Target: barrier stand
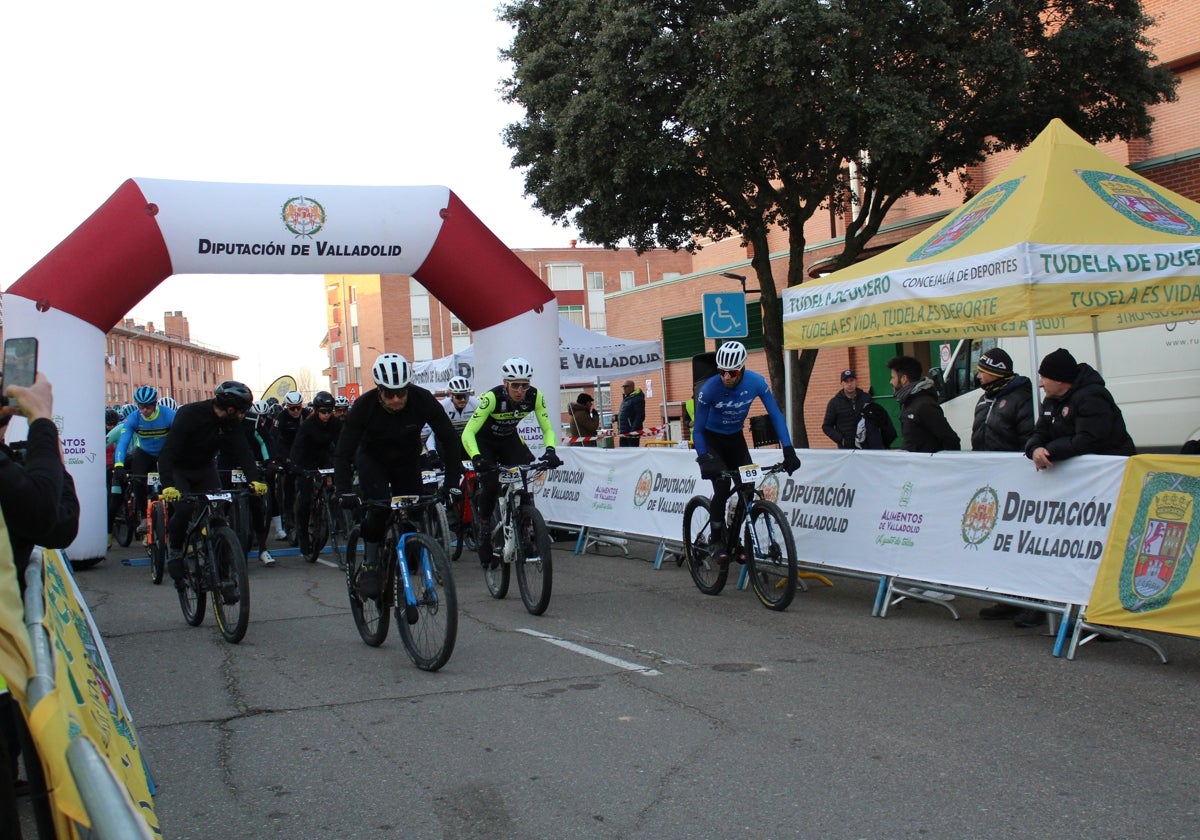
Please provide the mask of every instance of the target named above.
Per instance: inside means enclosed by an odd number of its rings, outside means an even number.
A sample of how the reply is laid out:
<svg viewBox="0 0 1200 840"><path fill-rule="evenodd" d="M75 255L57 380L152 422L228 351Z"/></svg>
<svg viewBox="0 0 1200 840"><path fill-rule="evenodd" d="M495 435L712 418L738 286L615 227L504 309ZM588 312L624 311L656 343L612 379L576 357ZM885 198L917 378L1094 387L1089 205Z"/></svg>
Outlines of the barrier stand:
<svg viewBox="0 0 1200 840"><path fill-rule="evenodd" d="M673 559L679 567L682 565L684 559L682 543L677 541L669 541L664 538L659 541L658 547L653 567L654 570L658 570L666 559Z"/></svg>
<svg viewBox="0 0 1200 840"><path fill-rule="evenodd" d="M620 548L624 556L628 556L628 540L622 537L616 536L607 532L598 532L589 526L581 527L574 552L577 555L585 553L591 546L599 544Z"/></svg>
<svg viewBox="0 0 1200 840"><path fill-rule="evenodd" d="M1079 647L1100 638L1117 641L1129 641L1150 648L1159 658L1162 664L1167 664L1168 658L1164 649L1152 639L1114 627L1090 624L1081 617L1075 621L1070 643L1067 653L1067 660L1073 660Z"/></svg>

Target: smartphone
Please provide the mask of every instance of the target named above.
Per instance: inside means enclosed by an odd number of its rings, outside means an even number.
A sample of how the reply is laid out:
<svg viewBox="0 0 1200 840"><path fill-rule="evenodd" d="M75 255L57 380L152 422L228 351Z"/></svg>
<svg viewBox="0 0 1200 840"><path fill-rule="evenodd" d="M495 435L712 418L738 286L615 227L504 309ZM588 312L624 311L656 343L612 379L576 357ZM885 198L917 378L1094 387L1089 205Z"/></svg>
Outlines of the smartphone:
<svg viewBox="0 0 1200 840"><path fill-rule="evenodd" d="M12 338L4 340L2 378L0 388L0 395L11 385L26 387L33 386L37 371L38 339L34 337Z"/></svg>

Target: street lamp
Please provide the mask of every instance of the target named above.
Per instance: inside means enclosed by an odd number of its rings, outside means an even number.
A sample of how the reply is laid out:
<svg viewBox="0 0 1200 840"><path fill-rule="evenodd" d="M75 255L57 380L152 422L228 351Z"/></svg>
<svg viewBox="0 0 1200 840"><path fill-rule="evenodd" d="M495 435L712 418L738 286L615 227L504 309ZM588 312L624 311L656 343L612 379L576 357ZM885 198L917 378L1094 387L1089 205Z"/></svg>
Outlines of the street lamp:
<svg viewBox="0 0 1200 840"><path fill-rule="evenodd" d="M761 289L752 289L748 290L746 286L747 278L746 276L730 272L722 272L720 276L730 279L737 280L741 285L743 294L750 292L751 293L761 293Z"/></svg>

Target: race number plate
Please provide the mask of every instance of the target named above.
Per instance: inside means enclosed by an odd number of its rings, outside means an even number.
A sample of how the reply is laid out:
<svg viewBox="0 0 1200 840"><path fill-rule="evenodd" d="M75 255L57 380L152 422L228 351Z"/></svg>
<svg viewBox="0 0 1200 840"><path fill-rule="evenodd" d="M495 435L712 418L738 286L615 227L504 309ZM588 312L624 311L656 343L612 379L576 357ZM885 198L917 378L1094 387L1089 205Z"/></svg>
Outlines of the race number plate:
<svg viewBox="0 0 1200 840"><path fill-rule="evenodd" d="M231 501L232 497L230 493L212 493L206 494L206 498L210 501Z"/></svg>
<svg viewBox="0 0 1200 840"><path fill-rule="evenodd" d="M519 484L521 480L521 474L519 468L508 468L500 471L499 476L499 483L503 485L510 485Z"/></svg>
<svg viewBox="0 0 1200 840"><path fill-rule="evenodd" d="M152 488L160 488L160 476L158 472L149 472L146 478L148 486Z"/></svg>
<svg viewBox="0 0 1200 840"><path fill-rule="evenodd" d="M231 480L233 484L245 484L247 481L244 471L240 469L233 469L231 472Z"/></svg>
<svg viewBox="0 0 1200 840"><path fill-rule="evenodd" d="M761 467L757 465L748 465L739 467L739 473L742 482L749 483L755 482L761 476Z"/></svg>
<svg viewBox="0 0 1200 840"><path fill-rule="evenodd" d="M398 495L391 498L391 507L393 510L402 509L413 505L418 502L420 497L417 495Z"/></svg>

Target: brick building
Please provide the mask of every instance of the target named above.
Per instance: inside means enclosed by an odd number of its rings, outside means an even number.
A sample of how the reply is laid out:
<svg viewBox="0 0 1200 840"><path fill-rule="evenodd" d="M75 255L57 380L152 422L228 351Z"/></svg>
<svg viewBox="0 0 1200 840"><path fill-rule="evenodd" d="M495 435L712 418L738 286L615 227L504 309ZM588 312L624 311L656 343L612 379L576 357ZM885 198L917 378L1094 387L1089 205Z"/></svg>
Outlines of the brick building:
<svg viewBox="0 0 1200 840"><path fill-rule="evenodd" d="M142 385L151 385L157 389L161 397L171 396L182 405L210 397L216 385L232 377L232 363L239 357L190 340L188 319L179 311L164 313L164 326L160 329L152 322L141 324L129 317L107 333L106 340L105 378L105 401L109 406L131 402L134 391Z"/></svg>

